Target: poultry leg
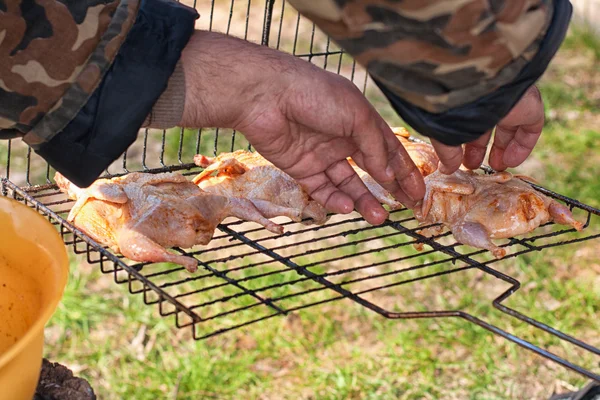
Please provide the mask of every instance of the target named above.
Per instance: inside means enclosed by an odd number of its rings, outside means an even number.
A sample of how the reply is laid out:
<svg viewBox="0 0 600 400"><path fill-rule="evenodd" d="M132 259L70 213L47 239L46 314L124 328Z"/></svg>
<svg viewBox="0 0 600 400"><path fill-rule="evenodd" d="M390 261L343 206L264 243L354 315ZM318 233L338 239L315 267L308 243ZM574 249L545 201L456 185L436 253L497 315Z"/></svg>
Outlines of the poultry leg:
<svg viewBox="0 0 600 400"><path fill-rule="evenodd" d="M553 200L552 201L548 208L548 211L554 222L560 224L567 225L571 226L578 231L582 231L584 224L574 219L573 216L568 207Z"/></svg>
<svg viewBox="0 0 600 400"><path fill-rule="evenodd" d="M305 208L304 207L302 218L306 218L312 220L304 223L309 225L313 223L320 225L324 224L330 217L324 212L322 207L315 201L311 200Z"/></svg>
<svg viewBox="0 0 600 400"><path fill-rule="evenodd" d="M198 261L191 257L173 254L168 251L146 236L133 230L127 229L122 229L119 233L117 238L119 249L122 255L130 259L142 262L170 262L184 266L190 272L196 272L198 267Z"/></svg>
<svg viewBox="0 0 600 400"><path fill-rule="evenodd" d="M457 242L462 244L484 249L491 251L496 258L503 258L506 254L506 250L495 245L490 239L489 234L483 225L475 222L465 222L452 228L452 233Z"/></svg>
<svg viewBox="0 0 600 400"><path fill-rule="evenodd" d="M282 234L284 230L282 226L275 223L266 218L263 215L251 201L240 198L229 198L229 214L243 220L252 221L260 224L271 232L278 234Z"/></svg>
<svg viewBox="0 0 600 400"><path fill-rule="evenodd" d="M59 188L64 192L66 192L69 199L75 200L82 197L94 198L115 203L123 204L127 202L127 197L120 186L104 180L99 180L93 183L89 188L83 189L78 187L58 173L55 173L55 180Z"/></svg>
<svg viewBox="0 0 600 400"><path fill-rule="evenodd" d="M302 221L302 217L299 210L291 208L278 205L265 200L253 199L251 201L258 210L264 217L268 218L272 218L280 216L285 216L296 222Z"/></svg>

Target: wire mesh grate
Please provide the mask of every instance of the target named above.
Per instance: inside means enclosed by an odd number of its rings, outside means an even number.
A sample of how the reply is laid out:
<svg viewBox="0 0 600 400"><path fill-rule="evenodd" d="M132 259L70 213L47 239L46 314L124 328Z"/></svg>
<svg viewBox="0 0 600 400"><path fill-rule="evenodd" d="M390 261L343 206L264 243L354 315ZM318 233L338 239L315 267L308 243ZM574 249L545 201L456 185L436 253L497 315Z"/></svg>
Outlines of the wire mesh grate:
<svg viewBox="0 0 600 400"><path fill-rule="evenodd" d="M172 318L178 328L190 329L194 339L204 339L275 317L337 301L355 302L388 319L424 318L462 318L578 373L600 382L599 370L593 365L580 365L573 355L578 351L588 352L600 362L600 350L505 305L505 301L521 287L519 281L503 273L498 261L487 252L457 244L448 232L427 239L417 233L417 223L409 209L395 210L382 226L371 226L356 215L333 215L324 226L312 226L278 220L287 229L285 234L275 235L254 224L231 219L220 225L210 245L173 251L195 257L199 262L199 270L194 275L173 264L145 264L132 262L103 247L65 220L73 203L58 191L52 180L53 170L19 141L7 141L3 171L2 192L36 209L57 226L65 242L75 254L81 255L135 295L141 295L147 305L156 307L161 316ZM398 118L361 68L331 41L285 2L268 0L263 2L233 0L229 2L213 1L199 10L204 16L198 22L198 28L216 30L284 50L352 80L368 97L390 124L401 124ZM223 129L176 129L163 131L145 130L123 156L106 170L107 177L138 171L153 173L177 171L189 176L201 171L192 162L193 155L200 153L208 155L251 147L241 133ZM488 280L493 289L484 300L503 316L513 318L561 341L571 350L561 353L547 349L482 319L465 304L454 304L451 298L427 310L410 301L415 285L447 286L449 277L471 280ZM554 247L600 238L597 228L600 210L534 185L538 190L569 205L579 220L587 220L583 233L549 223L526 237L504 241L508 260ZM412 248L415 243L425 243L425 249L420 252Z"/></svg>

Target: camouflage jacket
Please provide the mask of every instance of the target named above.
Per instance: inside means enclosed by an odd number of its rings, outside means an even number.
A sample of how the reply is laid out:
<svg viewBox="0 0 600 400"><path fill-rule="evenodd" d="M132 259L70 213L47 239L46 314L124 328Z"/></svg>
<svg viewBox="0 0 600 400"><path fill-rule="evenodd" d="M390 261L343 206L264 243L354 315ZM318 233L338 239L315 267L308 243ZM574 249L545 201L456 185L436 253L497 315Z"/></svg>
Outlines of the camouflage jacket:
<svg viewBox="0 0 600 400"><path fill-rule="evenodd" d="M567 0L287 0L316 24L367 69L372 77L405 121L423 133L452 146L473 140L496 124L542 74L564 38L571 15L571 5Z"/></svg>
<svg viewBox="0 0 600 400"><path fill-rule="evenodd" d="M73 118L99 84L133 24L139 7L140 0L107 1L95 0L63 2L51 0L37 1L21 1L0 1L0 128L4 137L27 134L26 141L33 144L49 139L57 132L63 129Z"/></svg>
<svg viewBox="0 0 600 400"><path fill-rule="evenodd" d="M59 171L80 186L87 186L131 144L152 108L165 90L185 44L193 32L197 12L171 0L0 0L0 138L20 136ZM495 125L541 75L564 38L571 11L567 0L289 0L304 15L312 20L364 66L404 120L420 132L449 144L460 144L474 139Z"/></svg>
<svg viewBox="0 0 600 400"><path fill-rule="evenodd" d="M170 77L176 69L182 51L193 31L198 14L195 10L175 2L165 0L0 0L0 138L20 137L56 169L79 186L89 186L135 139L137 133L168 84Z"/></svg>
<svg viewBox="0 0 600 400"><path fill-rule="evenodd" d="M371 76L411 103L433 113L438 113L475 100L514 79L526 64L530 62L539 49L540 40L544 37L552 16L552 0L539 0L483 1L479 0L445 1L420 0L406 1L380 0L288 0L314 21L370 72Z"/></svg>

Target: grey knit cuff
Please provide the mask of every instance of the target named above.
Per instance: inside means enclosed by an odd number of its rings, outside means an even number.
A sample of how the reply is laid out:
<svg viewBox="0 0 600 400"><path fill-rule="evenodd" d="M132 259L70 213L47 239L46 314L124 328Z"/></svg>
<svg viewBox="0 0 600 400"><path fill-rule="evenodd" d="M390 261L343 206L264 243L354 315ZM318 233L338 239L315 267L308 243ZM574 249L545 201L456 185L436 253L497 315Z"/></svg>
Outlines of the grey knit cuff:
<svg viewBox="0 0 600 400"><path fill-rule="evenodd" d="M142 128L168 129L174 127L180 123L184 108L185 98L185 77L181 59L177 64L173 73L169 79L166 90L162 93L143 123Z"/></svg>

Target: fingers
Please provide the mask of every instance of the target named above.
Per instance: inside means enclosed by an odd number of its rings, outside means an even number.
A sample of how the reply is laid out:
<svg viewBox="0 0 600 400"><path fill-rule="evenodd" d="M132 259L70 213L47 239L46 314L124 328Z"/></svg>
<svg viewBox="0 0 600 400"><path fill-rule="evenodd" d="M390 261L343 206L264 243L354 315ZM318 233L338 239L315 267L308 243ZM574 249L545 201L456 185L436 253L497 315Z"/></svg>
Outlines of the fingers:
<svg viewBox="0 0 600 400"><path fill-rule="evenodd" d="M496 127L493 146L490 152L489 161L490 166L499 172L509 167L515 167L521 164L530 154L539 139L544 123L544 109L542 100L539 90L533 85L510 112ZM477 169L484 160L486 151L491 135L491 130L476 140L465 145L463 155L463 148L459 146L449 146L432 139L431 142L440 160L440 172L450 174L457 170L461 164L470 169Z"/></svg>
<svg viewBox="0 0 600 400"><path fill-rule="evenodd" d="M406 207L413 207L419 201L423 199L425 192L425 185L423 176L402 144L389 128L386 123L385 139L389 149L389 165L394 172L395 180L388 187L384 186L393 194L395 198L403 203Z"/></svg>
<svg viewBox="0 0 600 400"><path fill-rule="evenodd" d="M451 174L457 170L460 166L462 162L463 158L463 150L462 146L449 146L435 140L431 138L431 142L440 160L440 164L439 169L441 173L447 174Z"/></svg>
<svg viewBox="0 0 600 400"><path fill-rule="evenodd" d="M539 90L533 85L510 112L497 126L494 141L489 160L491 167L499 171L506 169L508 167L515 167L521 164L530 154L537 142L541 134L544 122L544 107Z"/></svg>
<svg viewBox="0 0 600 400"><path fill-rule="evenodd" d="M537 131L533 132L529 132L522 128L518 129L513 139L507 147L503 157L503 161L506 166L512 168L517 166L524 162L531 153L537 142L541 134L542 129L541 128Z"/></svg>
<svg viewBox="0 0 600 400"><path fill-rule="evenodd" d="M374 225L382 224L389 215L368 189L346 160L337 163L327 169L326 174L333 184L341 191L345 193L353 200L355 209L364 217L366 221Z"/></svg>
<svg viewBox="0 0 600 400"><path fill-rule="evenodd" d="M367 105L369 111L365 117L361 119L355 119L355 126L353 127L351 136L358 150L361 154L363 162L366 168L372 170L375 175L371 174L371 171L367 170L375 180L387 182L395 179L393 172L388 170L388 146L385 138L386 128L393 135L391 130L375 110L370 105Z"/></svg>
<svg viewBox="0 0 600 400"><path fill-rule="evenodd" d="M484 159L486 154L487 148L491 135L491 131L489 131L476 140L472 142L466 144L464 150L463 165L468 168L473 170L480 167Z"/></svg>
<svg viewBox="0 0 600 400"><path fill-rule="evenodd" d="M420 199L414 200L405 193L400 184L396 179L394 179L386 183L378 182L380 185L398 201L408 208L413 208ZM421 184L424 189L424 182L420 173L415 179L413 174L401 179L403 186L416 188ZM356 152L352 157L352 159L362 170L367 171L367 169L364 164L362 153ZM412 182L409 180L414 179Z"/></svg>
<svg viewBox="0 0 600 400"><path fill-rule="evenodd" d="M328 211L336 213L345 214L349 213L355 209L363 216L367 222L374 225L378 225L384 222L387 218L388 214L382 206L368 190L362 181L354 171L347 161L343 160L336 163L331 166L323 173L298 180L307 190L310 196L325 207Z"/></svg>
<svg viewBox="0 0 600 400"><path fill-rule="evenodd" d="M410 207L423 198L425 191L423 177L406 151L385 121L374 111L368 121L370 122L364 130L359 126L355 128L354 138L358 151L352 156L356 163L397 199L408 207Z"/></svg>
<svg viewBox="0 0 600 400"><path fill-rule="evenodd" d="M355 208L352 200L349 196L338 189L324 173L320 173L305 178L297 179L300 184L305 188L307 192L313 199L326 208L329 212L344 214L350 213Z"/></svg>
<svg viewBox="0 0 600 400"><path fill-rule="evenodd" d="M508 168L504 161L504 155L509 144L512 140L516 134L516 130L511 130L507 128L503 128L497 125L494 137L494 141L489 157L489 163L492 168L497 171L502 171Z"/></svg>

